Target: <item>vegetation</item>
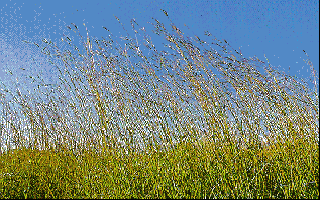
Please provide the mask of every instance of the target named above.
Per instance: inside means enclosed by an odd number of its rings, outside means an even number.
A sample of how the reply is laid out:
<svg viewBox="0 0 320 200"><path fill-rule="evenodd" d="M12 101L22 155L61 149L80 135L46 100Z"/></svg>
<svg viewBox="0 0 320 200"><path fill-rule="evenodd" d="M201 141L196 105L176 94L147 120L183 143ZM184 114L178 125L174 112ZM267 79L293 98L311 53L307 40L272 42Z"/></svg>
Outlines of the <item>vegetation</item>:
<svg viewBox="0 0 320 200"><path fill-rule="evenodd" d="M212 43L222 48L224 53L232 56L221 55L211 47L202 51L172 23L172 34L157 20L156 20L154 33L165 37L174 53L158 52L144 32L145 45L153 55L147 58L139 48L138 41L125 37L125 48L115 46L114 41L109 34L109 40L94 40L99 50L94 50L88 34L85 44L86 54L78 53L80 57L73 56L70 51L61 52L56 45L43 39L45 46L41 53L51 56L54 54L63 61L65 67L59 66L61 83L57 83L54 95L47 89L45 94L38 90L28 95L22 94L18 87L15 92L6 90L4 85L0 93L0 101L3 106L3 119L8 119L9 114L15 120L7 120L1 128L2 137L1 144L6 144L7 149L2 151L0 157L0 198L225 198L319 198L319 151L318 142L319 98L316 89L312 93L305 83L299 83L292 77L277 71L271 67L265 69L266 75L262 75L255 67L255 63L265 63L256 58L245 59L240 52L233 50L241 56L238 60L226 47L227 41ZM196 35L194 41L203 47L210 46ZM211 72L212 67L218 69L223 78L219 79ZM131 20L132 28L139 27L136 21ZM65 36L65 41L72 45L71 40ZM44 98L49 99L50 104L43 102ZM12 101L6 100L9 95L13 97ZM22 127L30 127L27 131Z"/></svg>

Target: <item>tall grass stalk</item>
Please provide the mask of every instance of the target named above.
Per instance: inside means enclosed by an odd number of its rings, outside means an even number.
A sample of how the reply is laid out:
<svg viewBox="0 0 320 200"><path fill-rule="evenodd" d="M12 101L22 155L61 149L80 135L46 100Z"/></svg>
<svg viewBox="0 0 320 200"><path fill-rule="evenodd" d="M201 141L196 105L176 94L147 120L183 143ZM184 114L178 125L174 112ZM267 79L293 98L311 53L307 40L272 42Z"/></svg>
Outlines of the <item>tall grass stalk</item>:
<svg viewBox="0 0 320 200"><path fill-rule="evenodd" d="M154 33L165 38L172 53L157 50L143 28L139 29L135 20L130 20L135 34L143 30L145 41L144 45L152 55L147 58L140 48L137 38L123 38L125 44L124 48L109 35L109 40L90 39L88 33L85 40L81 37L86 51L83 55L75 45L78 55L72 55L70 50L62 52L50 41L44 40L43 54L60 59L65 65L58 66L60 82L55 85L53 96L47 88L45 94L39 89L47 84L39 77L42 86L28 95L21 93L22 87L10 92L3 83L0 93L0 102L3 106L2 117L5 122L1 125L0 194L1 198L118 198L124 197L145 198L317 198L319 194L319 153L318 142L319 98L316 88L316 77L312 66L315 90L311 91L306 83L300 83L292 77L273 69L270 65L264 68L266 75L261 74L256 67L265 63L257 58L244 58L241 52L233 49L240 57L236 57L232 51L227 51L227 40L211 42L223 49L221 54L196 35L193 39L186 36L171 22L172 34L161 23L155 19ZM211 71L212 67L220 71L220 79ZM66 37L62 39L72 46L70 38ZM206 49L201 52L194 42ZM13 100L6 100L10 94Z"/></svg>

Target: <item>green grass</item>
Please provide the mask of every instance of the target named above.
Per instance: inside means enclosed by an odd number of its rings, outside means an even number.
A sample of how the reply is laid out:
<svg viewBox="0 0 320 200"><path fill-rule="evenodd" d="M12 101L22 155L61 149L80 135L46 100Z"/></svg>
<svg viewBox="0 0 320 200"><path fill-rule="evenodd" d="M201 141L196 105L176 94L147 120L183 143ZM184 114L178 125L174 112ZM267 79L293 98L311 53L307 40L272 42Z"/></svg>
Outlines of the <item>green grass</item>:
<svg viewBox="0 0 320 200"><path fill-rule="evenodd" d="M232 56L221 55L211 47L200 53L199 48L172 23L172 33L165 29L164 25L156 20L154 33L165 36L172 54L157 51L149 38L145 35L145 45L153 55L147 58L138 48L133 39L129 38L124 49L116 46L110 34L108 40L95 40L97 50L93 49L92 41L87 37L84 44L86 54L73 55L68 51L62 52L50 42L44 41L46 49L40 47L46 55L55 54L65 64L59 67L61 81L56 87L56 94L50 96L50 91L41 94L40 89L26 95L21 93L18 87L15 92L4 89L0 91L0 102L3 107L3 116L14 116L13 121L7 121L1 128L2 137L1 144L6 144L6 151L1 146L0 165L0 198L224 198L319 198L319 151L318 142L319 98L316 91L312 92L304 85L297 82L294 78L268 67L265 76L255 69L255 63L265 63L256 58L245 59L241 57L240 62L226 47L227 41L213 43L223 48L223 52ZM220 80L212 73L211 68L217 68L224 78ZM195 42L204 47L209 45L195 35ZM167 81L162 81L156 76L160 73ZM10 103L5 97L10 94L13 98ZM131 21L133 28L139 27L135 21ZM71 70L70 65L76 66L78 70ZM23 129L27 124L31 129L27 131ZM45 98L49 99L49 104L43 103ZM67 37L63 39L71 45ZM20 106L13 106L12 102L16 103Z"/></svg>

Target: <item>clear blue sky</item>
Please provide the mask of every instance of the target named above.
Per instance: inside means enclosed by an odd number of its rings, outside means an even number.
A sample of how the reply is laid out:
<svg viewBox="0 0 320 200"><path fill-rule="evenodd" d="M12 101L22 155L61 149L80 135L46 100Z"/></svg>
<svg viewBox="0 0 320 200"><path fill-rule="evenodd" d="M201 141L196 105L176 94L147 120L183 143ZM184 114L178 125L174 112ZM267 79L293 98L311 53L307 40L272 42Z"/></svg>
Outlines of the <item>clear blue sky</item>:
<svg viewBox="0 0 320 200"><path fill-rule="evenodd" d="M319 1L292 0L284 1L233 1L229 0L223 1L185 1L181 0L173 1L138 1L130 0L126 1L92 0L63 1L59 0L50 1L36 0L21 1L7 0L1 0L0 5L1 24L0 29L0 62L0 77L2 82L7 85L18 77L20 85L30 90L31 86L21 81L29 74L42 72L46 83L54 83L58 80L55 76L54 67L47 61L47 57L40 53L41 49L32 44L26 44L21 41L25 40L37 43L41 46L45 44L41 40L45 38L57 44L60 49L69 49L75 52L67 43L60 40L65 33L80 50L84 50L80 36L67 28L67 24L72 27L71 23L75 23L78 27L82 36L86 38L86 30L83 23L87 26L90 37L103 38L107 39L109 34L102 26L110 30L120 44L124 44L119 37L128 35L114 16L118 17L131 37L136 37L129 21L134 18L140 27L144 27L158 51L169 49L163 47L163 42L167 43L162 36L158 36L153 33L154 27L146 22L155 22L152 17L165 24L166 28L171 31L170 21L160 9L166 10L172 22L188 36L194 38L194 34L210 43L214 37L222 41L226 39L233 49L240 50L245 58L256 56L261 60L267 62L264 55L269 59L271 65L288 74L300 78L307 78L310 88L314 88L309 78L311 74L310 67L303 60L311 59L315 71L319 72ZM142 50L146 48L142 45L143 35L140 30L141 35L137 35ZM211 33L213 37L203 36L206 30ZM216 45L210 45L213 49L221 50ZM304 54L303 49L307 52L309 58ZM8 70L12 71L13 75L8 74ZM36 63L30 57L35 57ZM58 58L53 60L58 63ZM258 71L263 72L262 68Z"/></svg>

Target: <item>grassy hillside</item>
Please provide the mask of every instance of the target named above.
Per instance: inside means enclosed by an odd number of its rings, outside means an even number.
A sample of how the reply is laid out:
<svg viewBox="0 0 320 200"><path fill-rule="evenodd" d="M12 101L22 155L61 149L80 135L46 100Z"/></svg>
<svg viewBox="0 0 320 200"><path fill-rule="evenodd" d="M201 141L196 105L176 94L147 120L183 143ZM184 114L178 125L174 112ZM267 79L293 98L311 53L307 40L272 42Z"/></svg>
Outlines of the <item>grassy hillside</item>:
<svg viewBox="0 0 320 200"><path fill-rule="evenodd" d="M85 54L81 54L68 37L64 38L79 54L74 56L68 51L61 52L52 42L43 40L42 53L49 56L55 55L65 64L59 68L61 82L56 85L54 95L48 90L45 94L36 89L27 95L21 93L19 88L13 91L0 90L0 102L3 107L2 116L14 116L12 121L7 121L1 127L1 144L6 144L7 150L1 145L0 166L0 198L188 198L319 198L319 135L319 97L316 91L312 91L304 84L300 83L292 77L277 71L270 66L265 68L265 76L259 72L256 64L265 64L257 58L244 59L240 52L227 50L227 42L217 40L212 43L222 48L223 54L212 48L197 36L192 39L186 36L172 23L171 33L156 19L153 32L167 40L168 52L158 52L151 40L132 19L132 27L137 32L144 33L144 44L150 52L142 52L135 43L135 39L127 38L125 47L121 47L110 35L108 40L91 40L88 35L84 40ZM219 79L212 72L213 67L217 69L223 78ZM7 94L13 97L12 102L7 100ZM206 49L201 52L196 43ZM12 106L14 101L19 106ZM50 103L43 102L47 98ZM26 126L31 128L25 131Z"/></svg>

